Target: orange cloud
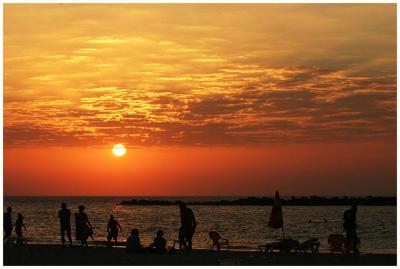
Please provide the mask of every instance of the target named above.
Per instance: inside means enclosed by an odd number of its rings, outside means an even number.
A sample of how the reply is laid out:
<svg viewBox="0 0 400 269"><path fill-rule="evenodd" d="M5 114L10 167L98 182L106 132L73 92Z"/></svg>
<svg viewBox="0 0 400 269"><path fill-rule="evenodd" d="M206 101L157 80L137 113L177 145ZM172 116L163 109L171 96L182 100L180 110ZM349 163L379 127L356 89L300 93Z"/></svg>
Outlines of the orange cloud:
<svg viewBox="0 0 400 269"><path fill-rule="evenodd" d="M387 139L394 140L396 131L396 8L394 4L314 5L153 5L131 4L126 5L38 4L6 4L4 18L4 135L6 147L49 145L105 145L117 138L130 145L234 145L294 141L345 141Z"/></svg>

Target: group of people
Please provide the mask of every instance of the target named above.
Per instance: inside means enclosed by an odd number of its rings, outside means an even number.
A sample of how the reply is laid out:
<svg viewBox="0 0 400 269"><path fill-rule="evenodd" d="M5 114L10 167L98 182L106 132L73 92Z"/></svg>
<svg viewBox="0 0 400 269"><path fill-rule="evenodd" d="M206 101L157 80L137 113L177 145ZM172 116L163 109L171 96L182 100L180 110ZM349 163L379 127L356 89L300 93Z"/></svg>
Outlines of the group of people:
<svg viewBox="0 0 400 269"><path fill-rule="evenodd" d="M88 217L84 210L85 209L83 205L78 207L78 211L75 215L76 229L76 238L74 239L81 241L81 246L87 246L87 238L93 234L93 229ZM63 247L65 244L65 236L66 234L70 245L72 245L71 228L71 221L70 223L71 215L71 211L67 207L66 203L63 202L61 205L61 208L58 213L58 217L60 222L60 226L61 240Z"/></svg>
<svg viewBox="0 0 400 269"><path fill-rule="evenodd" d="M197 224L192 210L187 207L185 203L180 202L181 226L179 233L180 248L184 247L185 249L190 250L192 249L192 238ZM132 229L130 235L127 239L126 244L128 252L142 252L146 250L153 252L162 253L166 251L166 241L163 237L164 233L161 229L157 233L153 243L146 248L143 247L140 242L139 231L138 229ZM76 240L80 241L82 246L87 246L87 239L93 235L93 228L89 220L88 216L84 211L84 206L82 205L78 207L78 213L75 213L76 233ZM71 225L70 220L71 216L71 212L67 207L66 203L62 203L58 215L60 223L61 240L63 247L65 244L65 234L68 237L70 245L72 245L71 230ZM112 214L110 215L107 227L107 242L110 243L113 239L117 245L118 242L118 234L122 231L122 227Z"/></svg>
<svg viewBox="0 0 400 269"><path fill-rule="evenodd" d="M15 232L17 236L17 237L22 238L23 234L23 227L26 232L26 226L25 226L23 221L23 217L21 213L18 213L18 216L16 221L14 225L12 218L12 208L8 206L7 211L4 215L4 217L3 222L5 235L3 240L5 240L12 235L12 232L15 225Z"/></svg>
<svg viewBox="0 0 400 269"><path fill-rule="evenodd" d="M153 243L151 243L148 247L144 248L141 244L140 242L139 231L138 229L132 229L130 235L127 239L126 244L126 251L129 253L142 253L146 252L155 253L161 254L166 253L166 248L167 242L165 238L163 236L164 234L162 230L157 231L156 236L154 239Z"/></svg>
<svg viewBox="0 0 400 269"><path fill-rule="evenodd" d="M183 248L189 251L192 250L192 239L196 229L197 223L193 211L183 202L179 203L181 222L181 226L179 232L179 249ZM166 253L166 242L163 231L159 230L156 235L152 244L145 248L140 244L139 229L132 229L130 235L126 241L126 252L143 252ZM343 217L343 227L346 232L346 248L348 252L352 250L355 255L359 253L358 244L359 246L359 239L357 233L357 224L356 222L357 206L353 205L350 209L345 211ZM84 205L78 206L78 211L75 215L76 231L76 240L80 241L82 246L88 246L87 239L93 235L93 228L89 220L88 216L84 211ZM62 203L61 208L58 213L58 217L60 222L61 242L63 247L65 244L65 235L67 236L70 245L72 245L71 230L71 212L67 207L66 203ZM113 239L117 245L118 237L118 233L122 231L122 227L112 214L110 215L107 227L107 242L110 244ZM5 235L4 240L11 236L14 225L12 219L12 208L8 206L7 211L4 215L4 227ZM19 212L15 225L15 232L18 237L22 237L22 228L26 229L23 220L23 216Z"/></svg>
<svg viewBox="0 0 400 269"><path fill-rule="evenodd" d="M192 210L184 203L180 202L179 204L181 220L181 226L179 232L179 248L182 249L183 248L188 251L192 251L192 240L197 224ZM149 246L145 248L141 245L139 235L139 229L132 229L131 234L128 238L126 242L126 250L128 253L133 252L139 253L144 252L159 253L161 254L166 252L166 247L167 241L163 236L164 234L162 230L158 231L154 240ZM109 232L108 241L110 240L113 234ZM114 225L109 223L108 227L112 226ZM120 226L117 222L114 226L116 225ZM115 236L115 240L117 240ZM111 216L110 221L111 223Z"/></svg>
<svg viewBox="0 0 400 269"><path fill-rule="evenodd" d="M126 252L142 252L165 253L167 243L162 230L157 231L154 241L147 247L143 247L141 244L138 229L132 229L130 235L126 241ZM192 248L192 238L197 224L192 210L187 207L185 203L181 202L179 204L181 219L181 226L179 232L179 243L180 247L190 251ZM88 246L87 239L93 235L93 228L89 220L88 215L84 212L85 208L83 205L79 205L77 214L75 212L75 228L76 235L75 239L81 242L81 246ZM60 224L60 230L62 246L65 246L66 238L68 239L70 245L72 245L71 226L71 210L67 208L67 204L63 202L61 208L58 212L58 216ZM122 231L122 227L112 214L110 215L107 227L107 243L110 244L113 239L116 245L118 242L118 234ZM7 211L4 215L4 227L5 235L4 240L11 236L14 226L12 219L12 208L8 206ZM17 237L22 238L22 228L26 229L23 220L22 214L18 214L17 220L15 223L15 230Z"/></svg>

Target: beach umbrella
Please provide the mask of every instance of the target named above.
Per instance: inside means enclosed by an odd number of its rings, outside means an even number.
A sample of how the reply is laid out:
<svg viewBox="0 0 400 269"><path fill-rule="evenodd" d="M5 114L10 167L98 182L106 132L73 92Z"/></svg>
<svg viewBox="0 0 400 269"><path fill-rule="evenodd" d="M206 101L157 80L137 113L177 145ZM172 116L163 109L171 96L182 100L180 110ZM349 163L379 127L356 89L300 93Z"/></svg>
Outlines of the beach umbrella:
<svg viewBox="0 0 400 269"><path fill-rule="evenodd" d="M282 209L281 200L279 196L279 191L276 191L270 216L268 223L268 226L274 229L278 229L281 228L282 230L282 235L284 239L283 217L283 214Z"/></svg>

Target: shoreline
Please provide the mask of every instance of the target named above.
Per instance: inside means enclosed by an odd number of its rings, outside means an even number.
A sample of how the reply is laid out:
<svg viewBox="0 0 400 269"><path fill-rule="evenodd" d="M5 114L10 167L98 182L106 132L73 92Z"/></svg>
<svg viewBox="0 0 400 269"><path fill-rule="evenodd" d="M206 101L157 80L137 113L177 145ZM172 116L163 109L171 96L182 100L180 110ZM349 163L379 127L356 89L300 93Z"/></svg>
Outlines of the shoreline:
<svg viewBox="0 0 400 269"><path fill-rule="evenodd" d="M63 248L59 245L39 244L29 244L27 245L4 245L4 265L396 265L396 254L362 254L358 256L353 255L324 253L314 254L295 253L285 254L278 253L268 254L264 254L254 251L230 251L194 250L190 253L177 252L173 254L152 254L148 253L138 254L127 254L124 248L118 248L96 247L92 246L84 248L77 246L67 246Z"/></svg>

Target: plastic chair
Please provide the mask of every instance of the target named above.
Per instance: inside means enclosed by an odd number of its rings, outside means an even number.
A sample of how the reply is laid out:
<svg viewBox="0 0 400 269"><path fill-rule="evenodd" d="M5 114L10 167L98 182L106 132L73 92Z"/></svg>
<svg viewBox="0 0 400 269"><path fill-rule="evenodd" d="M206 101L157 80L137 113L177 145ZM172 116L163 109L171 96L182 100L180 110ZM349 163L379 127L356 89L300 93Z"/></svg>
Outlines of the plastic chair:
<svg viewBox="0 0 400 269"><path fill-rule="evenodd" d="M320 244L319 239L315 238L311 238L313 239L306 240L306 241L302 243L297 246L297 251L303 251L305 254L308 250L309 251L314 254L319 252L319 248Z"/></svg>
<svg viewBox="0 0 400 269"><path fill-rule="evenodd" d="M330 234L328 238L328 244L330 244L330 249L331 253L335 252L339 252L343 253L345 252L344 248L345 242L346 241L344 236L341 234Z"/></svg>

